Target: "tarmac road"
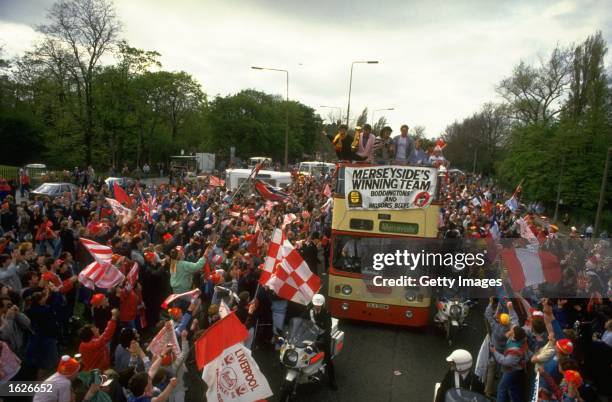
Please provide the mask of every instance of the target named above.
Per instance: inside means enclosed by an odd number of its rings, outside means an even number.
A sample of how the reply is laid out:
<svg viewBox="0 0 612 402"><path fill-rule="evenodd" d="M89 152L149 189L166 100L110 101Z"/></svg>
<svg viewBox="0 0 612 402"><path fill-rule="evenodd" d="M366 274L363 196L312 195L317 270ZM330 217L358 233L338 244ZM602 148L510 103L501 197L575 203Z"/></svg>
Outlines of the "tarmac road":
<svg viewBox="0 0 612 402"><path fill-rule="evenodd" d="M330 389L325 378L321 384L302 385L298 389L297 401L380 402L432 402L435 383L441 381L447 369L445 358L455 349L461 348L469 350L475 359L485 333L483 312L487 300L479 300L479 305L475 306L468 318L469 325L457 334L451 347L442 332L432 326L418 329L351 321L340 321L339 327L345 332L344 349L335 361L338 390L334 391ZM261 345L253 352L254 356L275 394L268 401L276 401L284 376L284 372L278 359L278 353L274 352L271 345ZM187 401L204 401L203 390L192 389L188 392Z"/></svg>

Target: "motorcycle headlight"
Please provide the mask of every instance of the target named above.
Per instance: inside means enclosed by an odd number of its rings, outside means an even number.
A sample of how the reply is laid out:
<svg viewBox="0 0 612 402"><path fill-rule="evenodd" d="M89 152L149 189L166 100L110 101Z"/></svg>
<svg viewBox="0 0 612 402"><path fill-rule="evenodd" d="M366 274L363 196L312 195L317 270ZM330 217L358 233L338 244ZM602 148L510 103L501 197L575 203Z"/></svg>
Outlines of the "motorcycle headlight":
<svg viewBox="0 0 612 402"><path fill-rule="evenodd" d="M451 304L449 312L451 317L457 319L461 316L461 307L458 305L454 305L456 304L452 305Z"/></svg>
<svg viewBox="0 0 612 402"><path fill-rule="evenodd" d="M284 364L291 367L295 366L298 360L298 353L294 350L293 349L286 351L286 352L283 359Z"/></svg>

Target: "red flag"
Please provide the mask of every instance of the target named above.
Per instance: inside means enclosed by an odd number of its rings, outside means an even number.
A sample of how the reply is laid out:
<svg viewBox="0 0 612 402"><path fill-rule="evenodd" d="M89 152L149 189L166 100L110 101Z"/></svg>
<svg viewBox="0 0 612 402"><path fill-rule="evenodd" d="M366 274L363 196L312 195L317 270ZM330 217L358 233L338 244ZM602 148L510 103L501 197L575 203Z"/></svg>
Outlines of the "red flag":
<svg viewBox="0 0 612 402"><path fill-rule="evenodd" d="M113 181L113 191L115 198L119 203L123 204L127 204L127 206L131 206L132 202L130 198L124 190L118 183L116 180L114 183Z"/></svg>
<svg viewBox="0 0 612 402"><path fill-rule="evenodd" d="M244 340L248 337L248 332L245 326L240 322L235 313L231 313L215 323L195 342L195 353L198 369L203 369L208 363L212 361L228 348Z"/></svg>

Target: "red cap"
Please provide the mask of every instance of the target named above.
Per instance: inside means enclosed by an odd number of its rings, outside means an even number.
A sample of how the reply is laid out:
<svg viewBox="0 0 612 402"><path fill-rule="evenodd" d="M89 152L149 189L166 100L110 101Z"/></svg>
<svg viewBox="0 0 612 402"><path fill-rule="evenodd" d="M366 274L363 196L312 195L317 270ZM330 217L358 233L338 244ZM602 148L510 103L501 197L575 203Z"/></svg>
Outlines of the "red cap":
<svg viewBox="0 0 612 402"><path fill-rule="evenodd" d="M561 339L556 342L556 349L561 353L567 355L571 355L574 347L572 342L568 339Z"/></svg>
<svg viewBox="0 0 612 402"><path fill-rule="evenodd" d="M155 261L155 253L153 252L145 252L144 255L145 260L150 263L154 263Z"/></svg>
<svg viewBox="0 0 612 402"><path fill-rule="evenodd" d="M90 302L92 306L97 307L101 305L105 299L105 295L101 293L96 293L98 294L94 294L91 299Z"/></svg>
<svg viewBox="0 0 612 402"><path fill-rule="evenodd" d="M581 376L579 372L578 371L570 370L566 370L564 373L564 378L567 383L572 383L578 388L582 385L583 381Z"/></svg>
<svg viewBox="0 0 612 402"><path fill-rule="evenodd" d="M178 319L182 313L182 310L178 307L172 307L168 309L168 314L174 319Z"/></svg>
<svg viewBox="0 0 612 402"><path fill-rule="evenodd" d="M163 235L163 239L164 241L168 241L172 239L173 236L169 233L167 233Z"/></svg>
<svg viewBox="0 0 612 402"><path fill-rule="evenodd" d="M70 376L77 373L80 368L80 363L76 359L71 357L68 355L63 355L58 365L57 370L58 373L65 376Z"/></svg>

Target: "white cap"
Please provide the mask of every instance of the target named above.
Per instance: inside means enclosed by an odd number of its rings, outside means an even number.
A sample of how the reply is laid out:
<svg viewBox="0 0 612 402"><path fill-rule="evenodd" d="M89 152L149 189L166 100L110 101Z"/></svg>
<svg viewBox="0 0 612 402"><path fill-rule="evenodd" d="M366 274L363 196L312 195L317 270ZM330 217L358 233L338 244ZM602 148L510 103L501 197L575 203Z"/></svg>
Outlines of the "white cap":
<svg viewBox="0 0 612 402"><path fill-rule="evenodd" d="M325 297L321 294L316 294L313 296L312 303L313 305L319 307L324 305L325 303Z"/></svg>

